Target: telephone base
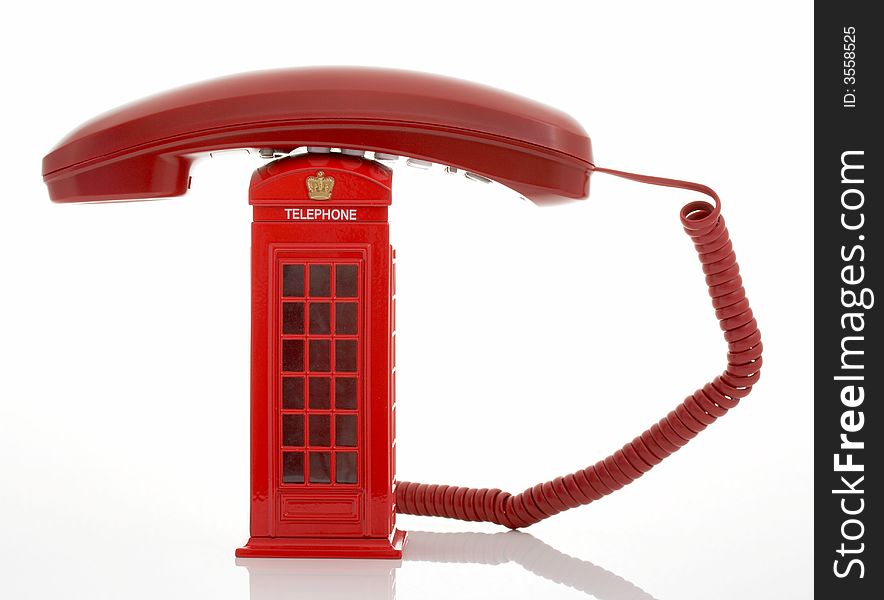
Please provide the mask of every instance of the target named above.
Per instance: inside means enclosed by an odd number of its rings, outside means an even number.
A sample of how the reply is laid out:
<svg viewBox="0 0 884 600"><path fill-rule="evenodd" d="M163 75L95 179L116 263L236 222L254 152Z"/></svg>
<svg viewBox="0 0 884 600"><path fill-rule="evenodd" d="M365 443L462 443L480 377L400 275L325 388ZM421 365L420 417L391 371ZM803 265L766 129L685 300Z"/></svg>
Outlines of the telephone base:
<svg viewBox="0 0 884 600"><path fill-rule="evenodd" d="M251 537L246 545L236 550L236 557L245 558L356 558L401 559L407 532L396 529L390 538L335 538Z"/></svg>

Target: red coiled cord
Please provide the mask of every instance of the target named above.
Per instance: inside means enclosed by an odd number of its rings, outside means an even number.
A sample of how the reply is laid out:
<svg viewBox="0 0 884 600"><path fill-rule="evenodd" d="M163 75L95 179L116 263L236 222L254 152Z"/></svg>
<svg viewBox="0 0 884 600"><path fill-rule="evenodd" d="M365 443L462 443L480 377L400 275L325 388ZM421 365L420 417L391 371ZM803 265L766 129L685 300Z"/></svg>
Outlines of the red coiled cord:
<svg viewBox="0 0 884 600"><path fill-rule="evenodd" d="M720 213L720 200L713 190L701 184L635 174L596 167L594 170L644 183L693 190L707 195L715 201L714 206L704 201L690 202L681 209L680 216L685 231L692 239L697 250L715 310L728 345L727 367L723 373L688 397L674 410L612 455L582 470L535 486L515 495L496 489L483 489L405 482L398 482L396 489L397 512L408 514L446 517L469 521L488 521L514 529L529 526L562 511L595 501L632 482L685 444L748 395L760 376L762 345L759 331L743 287L738 265L724 220Z"/></svg>

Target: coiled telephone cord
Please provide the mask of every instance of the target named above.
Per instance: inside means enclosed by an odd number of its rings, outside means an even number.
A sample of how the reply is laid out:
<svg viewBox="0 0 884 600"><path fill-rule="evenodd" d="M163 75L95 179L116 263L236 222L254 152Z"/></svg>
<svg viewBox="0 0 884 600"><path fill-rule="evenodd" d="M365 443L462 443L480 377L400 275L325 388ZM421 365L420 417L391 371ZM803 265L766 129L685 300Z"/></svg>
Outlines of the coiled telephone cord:
<svg viewBox="0 0 884 600"><path fill-rule="evenodd" d="M760 334L746 295L726 225L720 213L720 198L711 188L697 183L642 175L597 167L593 170L644 183L691 190L705 194L714 200L714 206L705 201L692 201L680 210L681 223L697 250L715 311L728 346L727 366L723 373L696 391L658 422L608 457L584 469L537 485L515 495L497 489L473 488L399 481L396 488L396 504L398 513L492 522L514 529L527 527L560 512L593 502L632 482L684 445L747 396L760 376L762 347Z"/></svg>

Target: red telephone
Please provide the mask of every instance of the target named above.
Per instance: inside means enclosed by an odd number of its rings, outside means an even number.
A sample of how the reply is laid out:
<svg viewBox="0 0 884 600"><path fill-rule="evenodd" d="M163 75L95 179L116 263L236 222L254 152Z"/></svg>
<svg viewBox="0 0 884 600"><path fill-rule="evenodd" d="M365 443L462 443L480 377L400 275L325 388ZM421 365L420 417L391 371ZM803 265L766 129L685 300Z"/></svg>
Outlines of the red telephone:
<svg viewBox="0 0 884 600"><path fill-rule="evenodd" d="M251 73L213 80L161 94L107 113L75 130L43 159L43 176L54 202L78 202L178 196L188 189L190 164L200 153L227 148L254 148L271 161L253 174L248 197L255 213L252 228L251 538L237 556L400 557L405 535L394 526L396 512L499 523L510 528L526 527L563 510L590 503L635 480L738 404L759 379L762 347L715 191L698 184L595 167L589 137L573 119L551 108L490 88L448 78L402 71L352 68L309 68ZM494 179L541 205L587 196L592 172L602 172L650 184L689 189L709 196L714 202L694 201L681 208L681 223L697 249L715 310L729 348L726 371L691 395L657 423L610 456L582 470L512 495L501 491L395 481L395 253L390 246L387 212L392 196L392 170L382 162L403 155L414 161L440 163L478 178Z"/></svg>

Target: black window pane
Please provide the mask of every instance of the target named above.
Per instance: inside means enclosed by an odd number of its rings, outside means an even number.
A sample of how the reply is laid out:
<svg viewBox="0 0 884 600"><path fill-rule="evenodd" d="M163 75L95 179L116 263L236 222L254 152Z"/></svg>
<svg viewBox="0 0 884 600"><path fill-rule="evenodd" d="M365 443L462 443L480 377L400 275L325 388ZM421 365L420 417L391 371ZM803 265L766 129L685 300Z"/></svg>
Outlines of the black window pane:
<svg viewBox="0 0 884 600"><path fill-rule="evenodd" d="M330 334L330 303L311 303L309 313L309 330L311 334Z"/></svg>
<svg viewBox="0 0 884 600"><path fill-rule="evenodd" d="M283 265L283 296L304 297L304 274L305 272L304 265Z"/></svg>
<svg viewBox="0 0 884 600"><path fill-rule="evenodd" d="M338 265L336 268L336 297L357 297L357 265Z"/></svg>
<svg viewBox="0 0 884 600"><path fill-rule="evenodd" d="M283 483L304 483L304 456L303 452L283 452Z"/></svg>
<svg viewBox="0 0 884 600"><path fill-rule="evenodd" d="M311 452L309 462L309 481L312 483L330 483L330 452Z"/></svg>
<svg viewBox="0 0 884 600"><path fill-rule="evenodd" d="M309 420L309 438L311 446L331 446L330 423L330 416L326 414L322 415L310 415Z"/></svg>
<svg viewBox="0 0 884 600"><path fill-rule="evenodd" d="M357 458L355 452L338 452L336 455L336 483L353 484L357 482L356 472Z"/></svg>
<svg viewBox="0 0 884 600"><path fill-rule="evenodd" d="M337 371L350 372L355 372L357 364L357 344L356 340L336 340L335 351L336 355L335 362L335 367Z"/></svg>
<svg viewBox="0 0 884 600"><path fill-rule="evenodd" d="M283 371L299 372L304 371L304 340L297 339L295 340L283 340Z"/></svg>
<svg viewBox="0 0 884 600"><path fill-rule="evenodd" d="M304 334L304 302L283 302L283 334Z"/></svg>
<svg viewBox="0 0 884 600"><path fill-rule="evenodd" d="M330 265L310 265L310 296L316 296L327 297L331 296L331 284Z"/></svg>
<svg viewBox="0 0 884 600"><path fill-rule="evenodd" d="M304 416L301 414L283 414L283 446L304 446Z"/></svg>
<svg viewBox="0 0 884 600"><path fill-rule="evenodd" d="M346 378L336 378L335 383L335 406L339 409L357 409L357 379L348 377Z"/></svg>
<svg viewBox="0 0 884 600"><path fill-rule="evenodd" d="M357 303L336 303L335 328L337 334L357 334Z"/></svg>
<svg viewBox="0 0 884 600"><path fill-rule="evenodd" d="M304 379L301 377L283 377L282 402L283 409L304 409Z"/></svg>
<svg viewBox="0 0 884 600"><path fill-rule="evenodd" d="M335 415L335 446L355 447L357 443L356 439L357 435L357 417L353 414L348 415Z"/></svg>
<svg viewBox="0 0 884 600"><path fill-rule="evenodd" d="M309 407L312 409L326 409L330 408L330 392L331 382L330 378L324 377L311 377L309 381Z"/></svg>
<svg viewBox="0 0 884 600"><path fill-rule="evenodd" d="M331 360L330 359L330 340L310 340L310 350L309 365L310 371L325 372L330 371Z"/></svg>

